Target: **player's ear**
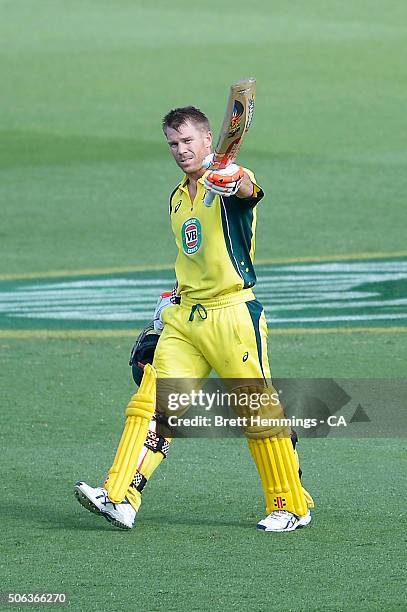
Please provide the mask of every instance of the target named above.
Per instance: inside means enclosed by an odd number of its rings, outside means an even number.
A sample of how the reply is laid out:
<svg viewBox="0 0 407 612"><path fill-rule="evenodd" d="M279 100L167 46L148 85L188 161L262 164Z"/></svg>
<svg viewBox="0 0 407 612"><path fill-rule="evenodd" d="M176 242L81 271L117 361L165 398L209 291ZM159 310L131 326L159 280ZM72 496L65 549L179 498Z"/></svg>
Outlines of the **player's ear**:
<svg viewBox="0 0 407 612"><path fill-rule="evenodd" d="M212 148L212 133L211 131L207 131L205 134L204 138L205 146Z"/></svg>

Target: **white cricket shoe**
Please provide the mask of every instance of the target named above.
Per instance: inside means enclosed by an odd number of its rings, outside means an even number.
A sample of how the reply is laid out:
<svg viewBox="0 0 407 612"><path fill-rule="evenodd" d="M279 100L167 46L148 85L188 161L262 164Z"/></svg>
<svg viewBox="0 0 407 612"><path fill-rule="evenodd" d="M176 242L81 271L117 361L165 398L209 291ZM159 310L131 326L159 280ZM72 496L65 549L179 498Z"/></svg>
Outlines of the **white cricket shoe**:
<svg viewBox="0 0 407 612"><path fill-rule="evenodd" d="M93 488L83 482L77 482L74 488L74 493L79 503L88 510L102 516L112 524L122 529L131 529L134 524L136 516L136 512L127 499L120 503L115 503L110 500L106 489L101 487Z"/></svg>
<svg viewBox="0 0 407 612"><path fill-rule="evenodd" d="M288 532L307 525L311 522L311 515L309 510L305 516L300 517L290 512L282 510L278 510L271 513L257 524L257 528L269 532Z"/></svg>

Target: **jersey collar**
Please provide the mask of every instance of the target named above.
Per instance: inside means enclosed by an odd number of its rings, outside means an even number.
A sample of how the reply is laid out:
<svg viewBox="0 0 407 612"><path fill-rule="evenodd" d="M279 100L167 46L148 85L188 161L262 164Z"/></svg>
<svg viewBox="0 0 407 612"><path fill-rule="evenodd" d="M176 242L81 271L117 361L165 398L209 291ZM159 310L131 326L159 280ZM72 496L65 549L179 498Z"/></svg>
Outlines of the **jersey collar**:
<svg viewBox="0 0 407 612"><path fill-rule="evenodd" d="M179 187L182 191L187 192L187 186L189 179L187 175L184 175L184 176L181 181ZM206 175L203 175L203 176L199 178L197 182L202 185L204 185L204 176Z"/></svg>

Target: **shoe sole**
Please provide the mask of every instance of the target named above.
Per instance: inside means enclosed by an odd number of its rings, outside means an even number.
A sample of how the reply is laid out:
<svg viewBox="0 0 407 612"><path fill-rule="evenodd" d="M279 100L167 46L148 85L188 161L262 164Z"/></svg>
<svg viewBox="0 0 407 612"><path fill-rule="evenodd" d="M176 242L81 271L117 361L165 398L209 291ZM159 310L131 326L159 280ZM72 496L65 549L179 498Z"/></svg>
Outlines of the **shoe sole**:
<svg viewBox="0 0 407 612"><path fill-rule="evenodd" d="M309 515L301 518L300 519L296 524L289 528L281 529L267 529L265 525L263 525L257 524L257 528L260 530L267 532L278 533L287 532L291 532L295 530L306 526L310 523L312 518L310 513Z"/></svg>
<svg viewBox="0 0 407 612"><path fill-rule="evenodd" d="M105 511L97 506L85 493L81 488L82 483L78 482L74 488L74 494L78 502L86 509L91 512L104 518L111 524L120 529L125 530L131 529L132 528L120 522L116 519L111 516Z"/></svg>
<svg viewBox="0 0 407 612"><path fill-rule="evenodd" d="M124 530L128 530L133 528L129 526L122 523L108 514L107 512L101 511L101 515L111 524L120 529Z"/></svg>
<svg viewBox="0 0 407 612"><path fill-rule="evenodd" d="M74 494L78 502L86 509L91 512L95 514L101 515L102 513L101 509L89 498L87 496L81 488L82 483L78 482L74 488Z"/></svg>

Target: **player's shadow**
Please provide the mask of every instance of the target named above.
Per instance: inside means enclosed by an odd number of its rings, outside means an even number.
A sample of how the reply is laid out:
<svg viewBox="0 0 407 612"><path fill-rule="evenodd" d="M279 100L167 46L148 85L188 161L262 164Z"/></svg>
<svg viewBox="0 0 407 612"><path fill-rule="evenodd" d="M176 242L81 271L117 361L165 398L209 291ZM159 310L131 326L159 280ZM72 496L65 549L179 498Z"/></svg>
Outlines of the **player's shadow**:
<svg viewBox="0 0 407 612"><path fill-rule="evenodd" d="M102 517L91 513L80 507L72 494L72 500L65 499L59 508L49 507L40 504L18 505L17 500L13 503L13 513L9 515L8 520L21 521L27 526L29 521L38 528L46 530L69 529L76 531L98 531L102 528L119 533L123 533L127 530L120 530L111 525ZM215 519L203 516L189 517L181 517L170 511L165 515L146 515L140 514L136 521L136 526L144 524L166 528L170 525L221 527L237 527L245 529L252 529L255 519L249 521L245 520Z"/></svg>
<svg viewBox="0 0 407 612"><path fill-rule="evenodd" d="M237 527L247 529L253 529L253 521L222 519L214 519L203 516L193 518L191 517L181 517L177 515L170 514L164 516L160 515L146 516L140 516L139 523L143 523L160 526L177 525L191 526L226 527Z"/></svg>
<svg viewBox="0 0 407 612"><path fill-rule="evenodd" d="M81 510L78 503L72 494L72 502L65 500L63 504L58 508L51 508L44 505L26 504L19 506L16 500L13 503L13 512L8 516L8 520L17 522L22 521L26 528L29 523L38 528L48 530L67 529L89 531L100 531L100 528L107 528L113 531L119 531L111 525L102 517L92 514L84 509Z"/></svg>

